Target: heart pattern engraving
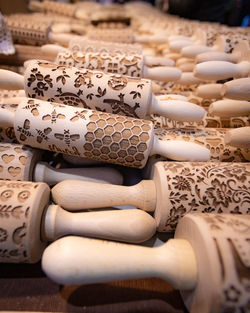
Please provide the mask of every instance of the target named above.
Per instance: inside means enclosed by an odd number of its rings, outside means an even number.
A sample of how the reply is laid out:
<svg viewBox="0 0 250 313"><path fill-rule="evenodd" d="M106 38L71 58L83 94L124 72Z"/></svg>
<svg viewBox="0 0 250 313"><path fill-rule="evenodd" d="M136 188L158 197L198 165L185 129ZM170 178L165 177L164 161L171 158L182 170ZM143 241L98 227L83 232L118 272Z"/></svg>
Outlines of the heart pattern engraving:
<svg viewBox="0 0 250 313"><path fill-rule="evenodd" d="M16 156L12 155L4 154L5 155L1 155L3 156L1 157L3 161L7 164L11 162L15 157Z"/></svg>

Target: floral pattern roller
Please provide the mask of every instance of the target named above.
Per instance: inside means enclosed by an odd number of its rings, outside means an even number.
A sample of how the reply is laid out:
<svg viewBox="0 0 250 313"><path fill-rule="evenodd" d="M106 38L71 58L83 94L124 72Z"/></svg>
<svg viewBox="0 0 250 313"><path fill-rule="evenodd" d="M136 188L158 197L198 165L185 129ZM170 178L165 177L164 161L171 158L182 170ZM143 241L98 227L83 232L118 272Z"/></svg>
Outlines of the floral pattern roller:
<svg viewBox="0 0 250 313"><path fill-rule="evenodd" d="M165 203L156 209L155 216L158 223L158 231L174 231L180 218L190 212L215 213L250 214L250 167L249 163L217 163L185 162L181 163L175 162L160 162L156 164L155 170L162 179L160 187L164 193Z"/></svg>
<svg viewBox="0 0 250 313"><path fill-rule="evenodd" d="M138 54L105 53L105 52L100 53L98 52L76 52L68 51L58 53L56 61L59 65L68 67L73 66L81 69L83 68L93 70L99 70L103 71L107 73L111 73L125 75L133 77L142 77L143 63L143 56Z"/></svg>
<svg viewBox="0 0 250 313"><path fill-rule="evenodd" d="M240 312L245 313L249 312L249 307L250 291L249 287L250 279L250 255L249 251L250 231L250 216L242 215L218 214L191 214L183 219L178 226L175 237L189 240L195 254L199 273L197 283L195 288L192 292L181 293L190 313L191 312L236 313ZM190 229L192 229L192 236L191 234Z"/></svg>
<svg viewBox="0 0 250 313"><path fill-rule="evenodd" d="M55 64L46 62L31 61L25 71L25 91L28 97L35 98L62 103L73 106L88 109L92 109L105 112L139 118L144 118L147 113L148 107L151 101L152 94L151 85L151 81L147 80L112 74L106 74L102 72L92 71L85 69L80 70L76 68L72 67L59 66Z"/></svg>

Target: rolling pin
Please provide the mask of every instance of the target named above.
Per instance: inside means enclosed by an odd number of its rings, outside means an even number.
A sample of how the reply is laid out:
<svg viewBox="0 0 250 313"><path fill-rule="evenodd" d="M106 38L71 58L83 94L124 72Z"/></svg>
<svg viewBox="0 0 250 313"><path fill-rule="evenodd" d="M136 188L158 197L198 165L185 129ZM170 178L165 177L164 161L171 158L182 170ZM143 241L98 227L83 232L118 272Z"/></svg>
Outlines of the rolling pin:
<svg viewBox="0 0 250 313"><path fill-rule="evenodd" d="M246 101L236 100L226 99L222 99L224 100L219 100L211 103L209 107L209 112L210 114L222 117L234 117L249 116L250 114L250 102Z"/></svg>
<svg viewBox="0 0 250 313"><path fill-rule="evenodd" d="M55 61L58 65L63 66L73 66L80 69L100 70L104 72L109 73L125 75L133 77L141 77L150 79L154 80L165 81L175 81L179 79L181 75L181 70L170 66L147 67L147 59L150 65L155 62L164 63L164 58L148 57L144 57L140 54L134 54L98 52L76 52L67 50L69 51L63 52L59 52Z"/></svg>
<svg viewBox="0 0 250 313"><path fill-rule="evenodd" d="M63 181L52 188L52 198L54 202L66 209L77 210L110 206L123 205L132 205L144 210L154 212L158 231L174 231L178 221L181 218L186 214L192 211L214 213L234 213L249 214L250 197L250 167L249 163L217 163L181 162L165 162L154 163L152 180L143 180L139 183L133 186L120 186L74 181ZM93 193L98 194L98 197L93 197Z"/></svg>
<svg viewBox="0 0 250 313"><path fill-rule="evenodd" d="M202 79L209 80L221 80L231 78L241 78L246 77L249 75L250 67L250 62L247 60L250 60L250 51L247 51L248 55L243 58L241 62L236 64L230 62L222 61L209 61L197 64L194 68L194 73L195 77Z"/></svg>
<svg viewBox="0 0 250 313"><path fill-rule="evenodd" d="M225 139L224 137L226 144L227 144L231 146L241 148L250 149L250 127L241 127L243 128L238 128L233 130L229 130L225 135Z"/></svg>
<svg viewBox="0 0 250 313"><path fill-rule="evenodd" d="M152 248L111 242L70 236L57 240L45 249L42 258L42 269L48 277L59 284L66 285L73 285L108 282L118 280L153 277L161 278L167 281L175 288L181 290L181 295L189 312L194 313L248 312L250 293L248 286L250 278L250 271L249 267L250 261L249 248L250 216L222 214L188 214L179 222L174 239L170 239L163 246Z"/></svg>
<svg viewBox="0 0 250 313"><path fill-rule="evenodd" d="M248 100L250 100L250 78L239 78L241 79L237 79L224 83L223 87L221 92L223 96L231 99Z"/></svg>
<svg viewBox="0 0 250 313"><path fill-rule="evenodd" d="M29 20L6 17L6 24L11 33L14 42L16 43L34 45L43 45L50 42L53 43L59 43L63 45L67 45L68 43L75 35L64 33L58 33L52 31L52 22L47 21L43 21L28 19Z"/></svg>
<svg viewBox="0 0 250 313"><path fill-rule="evenodd" d="M135 242L140 242L145 241L153 236L156 228L154 219L147 213L136 209L126 210L108 210L96 212L72 213L65 211L57 205L49 202L50 190L48 186L44 183L40 183L13 181L0 181L0 212L1 216L0 225L0 262L21 263L35 263L39 261L47 241L51 241L68 234L74 234L84 236L90 236L122 241Z"/></svg>
<svg viewBox="0 0 250 313"><path fill-rule="evenodd" d="M3 127L14 127L15 134L18 141L22 144L28 145L32 147L71 155L84 157L126 166L141 168L145 166L149 155L157 154L161 154L171 159L173 158L179 160L207 161L210 156L209 150L195 143L189 143L182 141L173 141L163 142L158 140L154 135L153 125L150 121L131 118L104 112L99 112L41 100L24 98L19 105L15 112L4 109L0 109L0 125Z"/></svg>
<svg viewBox="0 0 250 313"><path fill-rule="evenodd" d="M3 88L16 89L25 89L27 97L36 98L63 103L68 105L129 116L139 118L143 118L148 114L155 113L163 115L167 115L173 119L188 121L198 120L202 119L205 113L204 109L191 103L180 101L158 101L152 93L152 88L151 81L112 74L106 74L98 71L82 70L73 67L69 68L46 62L31 61L26 68L24 77L18 74L8 71L0 70L0 84Z"/></svg>
<svg viewBox="0 0 250 313"><path fill-rule="evenodd" d="M84 168L67 168L57 169L44 162L41 162L42 156L42 151L18 144L0 143L0 180L11 180L26 181L45 182L50 185L54 185L59 182L66 179L75 179L79 180L100 182L116 184L122 184L123 179L121 174L115 169L106 167Z"/></svg>
<svg viewBox="0 0 250 313"><path fill-rule="evenodd" d="M210 160L214 162L250 162L250 149L239 148L231 146L225 142L224 138L226 133L227 133L228 129L212 128L208 128L204 129L200 128L196 129L188 128L166 129L161 128L155 129L155 133L159 140L164 143L169 140L183 140L189 142L195 143L207 148L210 152ZM154 155L149 159L159 159L159 156Z"/></svg>

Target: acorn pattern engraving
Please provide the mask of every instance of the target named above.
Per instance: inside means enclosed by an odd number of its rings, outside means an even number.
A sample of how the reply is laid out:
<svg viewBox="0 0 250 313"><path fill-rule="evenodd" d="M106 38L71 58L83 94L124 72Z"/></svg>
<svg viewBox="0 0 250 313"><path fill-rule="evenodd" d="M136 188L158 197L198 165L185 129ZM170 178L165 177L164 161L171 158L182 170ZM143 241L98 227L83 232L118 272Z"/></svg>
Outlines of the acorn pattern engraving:
<svg viewBox="0 0 250 313"><path fill-rule="evenodd" d="M164 172L167 186L167 190L169 197L169 215L162 231L174 231L180 218L190 212L215 213L246 214L250 215L250 165L247 163L214 163L210 162L203 165L198 162L186 162L182 163L172 162L162 162L161 168Z"/></svg>
<svg viewBox="0 0 250 313"><path fill-rule="evenodd" d="M99 70L103 71L107 73L111 73L125 75L133 77L142 77L143 60L143 56L138 54L131 54L111 53L101 52L103 53L95 52L84 52L70 51L65 52L59 52L57 56L56 63L63 66L73 66L81 69L82 68L93 70Z"/></svg>
<svg viewBox="0 0 250 313"><path fill-rule="evenodd" d="M32 245L31 243L29 231L29 224L31 221L30 209L36 199L36 195L42 191L39 188L39 183L11 181L13 182L0 180L0 262L21 263L30 262L32 253L30 250Z"/></svg>
<svg viewBox="0 0 250 313"><path fill-rule="evenodd" d="M245 313L249 312L249 298L250 292L249 288L250 280L250 256L249 252L250 230L250 216L222 214L204 214L199 216L201 220L209 230L213 239L214 250L217 251L219 261L221 269L220 274L220 278L221 290L219 295L221 302L221 306L218 311L223 313L230 312L240 312Z"/></svg>
<svg viewBox="0 0 250 313"><path fill-rule="evenodd" d="M153 135L153 126L151 122L146 120L135 119L123 116L68 106L51 102L45 102L41 100L35 100L36 107L39 112L35 117L27 105L29 99L25 99L19 106L16 115L16 134L18 139L26 145L62 153L85 157L121 165L141 168L145 165L151 148ZM54 112L56 110L56 116L52 119L50 113L48 118L48 112ZM64 118L55 118L59 116ZM24 130L24 124L26 125Z"/></svg>
<svg viewBox="0 0 250 313"><path fill-rule="evenodd" d="M199 144L205 147L210 150L211 154L210 161L217 162L217 161L226 162L246 162L250 161L250 149L246 149L233 147L225 144L224 139L225 134L227 131L227 129L216 129L212 128L200 129L190 129L186 128L172 129L163 129L159 128L155 130L155 135L161 140L182 140Z"/></svg>
<svg viewBox="0 0 250 313"><path fill-rule="evenodd" d="M10 180L21 181L32 180L32 175L34 164L41 156L41 153L37 150L31 148L20 144L0 143L0 180ZM0 199L3 200L1 194Z"/></svg>
<svg viewBox="0 0 250 313"><path fill-rule="evenodd" d="M143 118L147 115L148 106L151 100L152 92L150 80L142 79L126 76L122 76L118 74L108 74L101 72L84 69L80 70L74 67L70 67L62 66L47 62L34 61L29 63L24 75L25 81L25 91L27 96L31 98L36 98L61 103L68 105L123 115L139 118ZM121 108L119 111L119 105Z"/></svg>

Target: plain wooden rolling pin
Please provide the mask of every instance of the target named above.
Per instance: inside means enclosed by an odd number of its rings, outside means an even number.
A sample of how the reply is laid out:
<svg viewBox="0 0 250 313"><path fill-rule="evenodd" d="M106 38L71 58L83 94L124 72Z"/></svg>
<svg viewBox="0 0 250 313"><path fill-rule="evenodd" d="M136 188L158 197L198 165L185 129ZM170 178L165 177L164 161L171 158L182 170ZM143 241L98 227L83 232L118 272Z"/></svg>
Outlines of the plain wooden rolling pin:
<svg viewBox="0 0 250 313"><path fill-rule="evenodd" d="M63 181L52 188L52 197L54 202L66 209L74 210L120 205L132 205L147 211L154 211L158 231L171 231L175 230L178 220L186 214L193 211L221 213L240 213L244 214L249 213L250 179L250 167L249 163L212 163L186 162L182 163L174 162L158 162L154 165L153 172L153 180L143 180L138 184L130 187L110 185L73 181ZM98 197L93 197L93 193L98 194Z"/></svg>
<svg viewBox="0 0 250 313"><path fill-rule="evenodd" d="M164 66L150 67L146 66L147 60L148 58L149 62L154 62L154 58L150 57L144 57L139 54L128 54L100 52L76 52L67 50L69 51L63 52L59 52L55 62L61 66L73 66L80 69L100 70L109 73L119 74L124 75L140 78L141 77L161 81L174 81L178 80L181 76L182 71L177 68L168 66Z"/></svg>
<svg viewBox="0 0 250 313"><path fill-rule="evenodd" d="M44 162L41 162L42 156L42 151L18 144L2 143L0 145L0 180L13 180L28 181L45 182L50 185L54 185L57 183L66 179L72 179L117 184L122 184L123 179L121 174L115 169L106 167L84 168L67 168L57 169Z"/></svg>
<svg viewBox="0 0 250 313"><path fill-rule="evenodd" d="M84 236L90 236L122 241L135 242L140 242L145 241L153 236L156 228L155 221L148 213L136 209L128 210L108 210L95 212L73 213L68 212L50 202L50 189L46 183L39 183L15 181L10 182L6 181L1 181L0 186L0 197L1 209L0 232L1 236L0 247L1 251L0 262L23 263L35 263L39 260L44 249L47 241L51 241L67 234L74 234Z"/></svg>
<svg viewBox="0 0 250 313"><path fill-rule="evenodd" d="M161 142L154 136L153 123L147 120L136 119L108 113L89 110L56 103L33 99L23 99L15 112L4 109L0 109L0 125L3 127L14 127L15 134L18 141L23 144L33 147L67 154L89 158L121 165L141 168L145 166L149 155L160 154L168 158L179 160L207 161L210 156L209 150L195 143L189 143L182 141L175 141Z"/></svg>
<svg viewBox="0 0 250 313"><path fill-rule="evenodd" d="M173 100L165 101L159 101L152 92L152 85L150 80L131 78L127 76L123 76L111 74L107 74L98 71L82 70L73 67L69 68L46 62L32 61L27 66L24 77L18 74L8 71L0 70L0 86L9 89L25 89L26 95L29 97L58 102L73 106L75 106L139 118L143 118L147 115L154 113L165 115L177 120L192 121L201 120L205 114L205 110L195 104L184 101Z"/></svg>
<svg viewBox="0 0 250 313"><path fill-rule="evenodd" d="M65 285L74 285L107 282L117 280L153 277L161 278L171 283L174 288L181 290L182 297L190 313L198 313L244 312L248 312L250 294L247 282L250 280L250 273L249 266L250 262L249 249L250 216L222 214L188 214L179 222L174 238L167 241L164 245L154 248L142 247L84 238L73 237L66 237L56 241L46 248L42 257L42 267L47 276L57 283Z"/></svg>
<svg viewBox="0 0 250 313"><path fill-rule="evenodd" d="M242 127L233 130L229 130L225 135L225 142L229 145L240 148L246 148L250 149L250 127Z"/></svg>

